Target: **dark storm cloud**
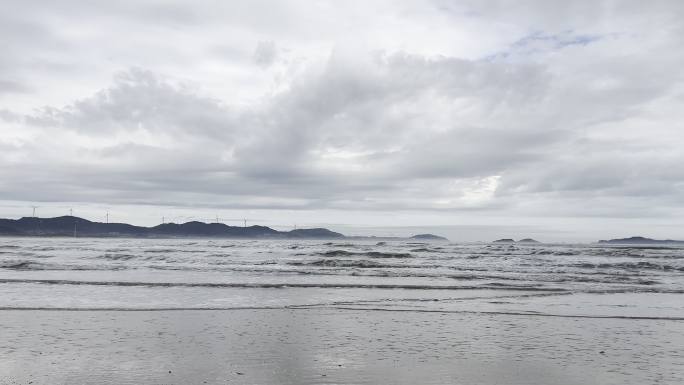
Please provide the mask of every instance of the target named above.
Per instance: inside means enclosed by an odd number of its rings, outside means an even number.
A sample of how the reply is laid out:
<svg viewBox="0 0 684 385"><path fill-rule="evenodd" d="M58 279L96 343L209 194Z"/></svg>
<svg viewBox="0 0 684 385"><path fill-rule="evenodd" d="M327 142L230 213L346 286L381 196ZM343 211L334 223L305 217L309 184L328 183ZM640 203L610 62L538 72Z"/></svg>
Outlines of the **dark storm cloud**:
<svg viewBox="0 0 684 385"><path fill-rule="evenodd" d="M189 6L181 2L124 2L99 6L79 2L48 5L34 12L30 5L4 3L1 8L18 16L2 26L3 44L12 55L0 59L0 66L10 75L0 75L0 149L0 198L7 200L74 201L133 204L197 205L248 208L462 211L485 210L521 215L632 215L659 214L682 203L684 176L681 169L683 70L683 22L671 15L682 8L675 2L659 2L645 10L636 3L586 2L559 3L537 2L513 9L499 1L468 3L408 2L401 7L387 3L267 3ZM74 26L68 8L86 21Z"/></svg>

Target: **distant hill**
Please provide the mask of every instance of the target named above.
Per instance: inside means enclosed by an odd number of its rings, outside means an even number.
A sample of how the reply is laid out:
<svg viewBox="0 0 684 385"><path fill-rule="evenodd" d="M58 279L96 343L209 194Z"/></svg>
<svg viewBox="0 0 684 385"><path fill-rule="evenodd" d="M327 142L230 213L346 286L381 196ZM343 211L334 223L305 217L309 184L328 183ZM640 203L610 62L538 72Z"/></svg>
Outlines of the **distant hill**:
<svg viewBox="0 0 684 385"><path fill-rule="evenodd" d="M684 241L678 240L659 240L638 236L634 236L632 237L619 239L603 240L599 240L598 244L599 243L604 244L684 244Z"/></svg>
<svg viewBox="0 0 684 385"><path fill-rule="evenodd" d="M327 239L344 238L343 234L320 228L308 229L301 229L283 232L264 226L251 226L247 227L231 226L220 223L207 223L194 221L181 224L167 223L151 227L136 226L124 223L111 223L93 222L82 218L71 216L63 216L52 218L24 217L18 220L8 219L0 219L0 235L41 236L78 236L101 237L211 237L234 238L286 238L309 239Z"/></svg>
<svg viewBox="0 0 684 385"><path fill-rule="evenodd" d="M516 241L513 239L507 238L503 238L505 239L499 239L492 242L493 243L529 243L527 244L534 243L540 243L540 242L531 238L525 238L518 241Z"/></svg>
<svg viewBox="0 0 684 385"><path fill-rule="evenodd" d="M341 238L345 236L343 235L324 228L312 228L310 229L298 229L294 230L284 233L289 238Z"/></svg>
<svg viewBox="0 0 684 385"><path fill-rule="evenodd" d="M439 236L432 234L418 234L410 237L409 239L416 240L421 240L440 241L448 241L448 239L444 237Z"/></svg>

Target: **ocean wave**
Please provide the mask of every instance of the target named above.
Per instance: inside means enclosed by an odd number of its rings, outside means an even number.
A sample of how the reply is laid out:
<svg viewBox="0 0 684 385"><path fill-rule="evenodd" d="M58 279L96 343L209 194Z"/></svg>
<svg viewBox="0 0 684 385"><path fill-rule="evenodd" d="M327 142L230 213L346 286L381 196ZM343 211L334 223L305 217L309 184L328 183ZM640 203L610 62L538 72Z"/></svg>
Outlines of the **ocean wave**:
<svg viewBox="0 0 684 385"><path fill-rule="evenodd" d="M684 247L675 245L666 246L664 245L660 246L656 245L614 245L610 246L598 248L603 250L607 249L630 250L684 250Z"/></svg>
<svg viewBox="0 0 684 385"><path fill-rule="evenodd" d="M323 244L324 246L341 247L355 247L359 245L352 243L339 243L327 242Z"/></svg>
<svg viewBox="0 0 684 385"><path fill-rule="evenodd" d="M608 263L586 263L588 262L573 264L569 266L586 269L609 269L632 270L648 270L671 271L680 271L684 272L684 267L673 266L666 264L660 264L643 261L639 262L630 262Z"/></svg>
<svg viewBox="0 0 684 385"><path fill-rule="evenodd" d="M356 252L352 252L344 250L332 250L316 253L319 255L326 257L353 256L364 256L372 258L410 258L414 256L409 253L383 252L378 251Z"/></svg>
<svg viewBox="0 0 684 385"><path fill-rule="evenodd" d="M203 254L207 252L207 250L203 249L185 249L181 248L175 249L168 248L166 249L146 249L142 251L145 253L179 253L192 253Z"/></svg>
<svg viewBox="0 0 684 385"><path fill-rule="evenodd" d="M684 249L680 248L652 248L622 247L611 247L609 248L594 248L585 250L584 253L591 256L602 257L631 258L641 258L639 259L647 258L666 258L679 259L684 258Z"/></svg>
<svg viewBox="0 0 684 385"><path fill-rule="evenodd" d="M362 254L364 255L373 258L409 258L413 257L413 255L409 253L403 253L385 252L369 251L371 252L366 252Z"/></svg>
<svg viewBox="0 0 684 385"><path fill-rule="evenodd" d="M59 249L57 247L43 246L34 246L32 247L28 247L27 249L34 251L54 251Z"/></svg>
<svg viewBox="0 0 684 385"><path fill-rule="evenodd" d="M418 290L466 290L487 289L550 292L566 292L561 288L547 288L534 285L513 285L495 282L478 285L441 285L411 284L383 284L349 283L267 283L260 282L256 283L247 282L241 283L225 282L150 282L128 281L101 281L46 279L0 279L0 283L44 284L51 285L107 286L136 287L192 287L215 288L262 288L266 289L273 288L279 289L294 288L354 289L395 289Z"/></svg>
<svg viewBox="0 0 684 385"><path fill-rule="evenodd" d="M554 251L553 250L552 255L559 256L573 256L578 255L581 253L579 251L569 250L564 250L560 251Z"/></svg>
<svg viewBox="0 0 684 385"><path fill-rule="evenodd" d="M20 261L16 262L8 261L10 262L5 262L1 264L0 263L0 268L14 270L27 270L31 268L34 264L33 262L27 261Z"/></svg>
<svg viewBox="0 0 684 385"><path fill-rule="evenodd" d="M445 253L445 251L439 250L436 248L414 248L416 249L411 249L410 252L421 253Z"/></svg>
<svg viewBox="0 0 684 385"><path fill-rule="evenodd" d="M24 271L48 271L52 270L57 271L81 271L98 270L96 271L105 270L125 270L130 269L130 267L119 265L84 265L62 264L52 264L29 261L7 261L0 264L1 269Z"/></svg>
<svg viewBox="0 0 684 385"><path fill-rule="evenodd" d="M333 259L321 259L313 261L295 261L287 262L288 265L299 266L312 266L331 267L364 268L391 268L392 266L384 264L369 260L355 260Z"/></svg>
<svg viewBox="0 0 684 385"><path fill-rule="evenodd" d="M227 260L223 259L221 260L207 261L208 265L213 266L237 265L240 266L255 266L272 265L276 265L279 263L273 260L257 261L251 261L231 260Z"/></svg>
<svg viewBox="0 0 684 385"><path fill-rule="evenodd" d="M142 257L141 256L133 254L108 253L99 256L98 258L115 261L126 261L138 258Z"/></svg>

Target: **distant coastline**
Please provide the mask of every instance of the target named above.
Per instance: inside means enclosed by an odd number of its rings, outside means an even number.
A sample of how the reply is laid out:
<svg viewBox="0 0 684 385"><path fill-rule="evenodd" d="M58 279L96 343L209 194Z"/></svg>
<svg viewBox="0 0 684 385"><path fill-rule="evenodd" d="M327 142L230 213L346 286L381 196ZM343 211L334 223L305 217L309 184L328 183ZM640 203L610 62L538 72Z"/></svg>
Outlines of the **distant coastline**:
<svg viewBox="0 0 684 385"><path fill-rule="evenodd" d="M663 244L684 244L684 241L680 240L670 240L672 239L660 240L654 239L638 236L632 236L634 237L616 239L604 240L599 240L598 243L601 244Z"/></svg>
<svg viewBox="0 0 684 385"><path fill-rule="evenodd" d="M397 237L377 237L349 236L323 228L315 228L297 229L289 231L279 231L266 226L253 225L249 226L231 226L221 223L209 223L194 221L179 224L173 223L165 223L151 227L137 226L125 223L112 223L94 222L83 218L72 216L62 216L53 218L23 217L17 220L0 218L0 236L9 236L54 237L58 236L77 237L123 237L146 238L182 238L201 237L224 238L273 239L346 239L391 240L442 241L449 241L446 238L431 234L420 234L405 238Z"/></svg>
<svg viewBox="0 0 684 385"><path fill-rule="evenodd" d="M0 236L51 237L163 238L208 238L263 239L318 239L333 240L338 239L379 241L450 242L447 238L432 234L417 234L405 237L395 236L381 236L347 235L324 228L303 228L286 231L281 231L265 226L256 225L248 226L232 226L221 223L208 223L196 221L181 223L164 223L149 227L132 225L127 223L113 223L97 222L74 216L62 216L53 218L25 217L18 219L0 218ZM602 240L597 240L597 244L612 245L684 245L684 240L656 239L639 236ZM538 244L543 243L531 238L516 240L508 237L488 242L495 244Z"/></svg>

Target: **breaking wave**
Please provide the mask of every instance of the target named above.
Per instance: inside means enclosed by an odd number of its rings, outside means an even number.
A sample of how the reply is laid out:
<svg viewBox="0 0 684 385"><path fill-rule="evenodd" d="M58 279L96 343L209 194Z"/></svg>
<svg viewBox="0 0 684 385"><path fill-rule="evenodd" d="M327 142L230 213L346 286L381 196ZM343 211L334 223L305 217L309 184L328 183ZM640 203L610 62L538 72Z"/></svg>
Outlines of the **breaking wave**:
<svg viewBox="0 0 684 385"><path fill-rule="evenodd" d="M353 256L363 256L373 258L411 258L412 254L408 253L386 252L373 251L361 252L352 252L344 250L332 250L316 253L319 255L326 257Z"/></svg>

